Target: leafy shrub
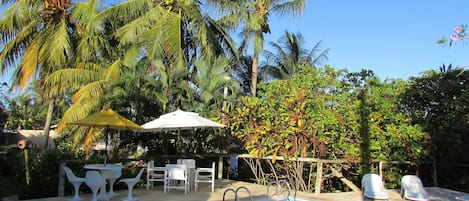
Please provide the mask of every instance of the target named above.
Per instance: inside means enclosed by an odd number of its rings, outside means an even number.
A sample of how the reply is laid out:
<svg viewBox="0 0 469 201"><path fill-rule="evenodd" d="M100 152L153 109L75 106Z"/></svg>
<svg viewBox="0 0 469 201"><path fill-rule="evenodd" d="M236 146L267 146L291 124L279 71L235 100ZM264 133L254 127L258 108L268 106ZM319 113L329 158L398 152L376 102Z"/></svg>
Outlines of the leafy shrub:
<svg viewBox="0 0 469 201"><path fill-rule="evenodd" d="M29 160L29 184L27 184L26 179L26 169L24 161L21 156L17 156L20 162L21 168L16 169L16 173L17 181L20 181L18 192L18 199L29 199L38 198L53 197L58 195L58 190L59 166L62 161L72 159L72 154L63 152L57 149L49 149L44 154L36 153L30 153ZM23 156L23 153L18 154Z"/></svg>

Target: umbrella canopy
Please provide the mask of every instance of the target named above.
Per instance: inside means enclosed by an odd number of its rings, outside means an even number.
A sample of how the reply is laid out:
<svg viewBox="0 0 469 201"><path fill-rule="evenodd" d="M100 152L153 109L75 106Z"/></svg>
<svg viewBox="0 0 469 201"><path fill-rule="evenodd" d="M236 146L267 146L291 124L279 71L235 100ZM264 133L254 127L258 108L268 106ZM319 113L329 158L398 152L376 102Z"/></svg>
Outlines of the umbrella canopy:
<svg viewBox="0 0 469 201"><path fill-rule="evenodd" d="M120 130L139 130L143 129L141 126L131 121L115 112L111 109L107 109L87 117L83 119L68 123L69 124L83 126L95 127L100 128L104 128Z"/></svg>
<svg viewBox="0 0 469 201"><path fill-rule="evenodd" d="M195 128L223 127L226 126L202 117L197 114L199 113L189 112L183 111L178 109L176 111L162 115L159 118L141 125L145 129L140 131L143 132L166 131L177 130L187 130Z"/></svg>

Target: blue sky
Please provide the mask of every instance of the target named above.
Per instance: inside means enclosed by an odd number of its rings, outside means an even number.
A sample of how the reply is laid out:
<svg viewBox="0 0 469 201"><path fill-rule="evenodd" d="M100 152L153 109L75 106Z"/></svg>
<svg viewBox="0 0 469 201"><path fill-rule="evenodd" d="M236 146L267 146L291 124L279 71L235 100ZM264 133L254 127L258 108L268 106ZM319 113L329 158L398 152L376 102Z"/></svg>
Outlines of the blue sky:
<svg viewBox="0 0 469 201"><path fill-rule="evenodd" d="M300 32L304 37L306 41L305 47L311 49L317 41L322 41L322 48L330 48L329 59L326 63L337 69L346 68L353 72L357 72L363 69L372 69L380 79L392 78L399 78L406 79L411 76L418 76L421 71L436 69L443 64L467 68L469 64L469 46L465 46L461 43L456 46L442 46L435 42L443 36L449 37L456 25L469 24L469 0L453 0L449 1L435 0L396 0L392 1L360 0L349 1L339 0L307 0L305 9L300 17L285 16L281 18L275 16L271 16L271 35L267 35L265 40L275 42L284 34L285 30L294 33ZM269 48L266 42L265 49Z"/></svg>

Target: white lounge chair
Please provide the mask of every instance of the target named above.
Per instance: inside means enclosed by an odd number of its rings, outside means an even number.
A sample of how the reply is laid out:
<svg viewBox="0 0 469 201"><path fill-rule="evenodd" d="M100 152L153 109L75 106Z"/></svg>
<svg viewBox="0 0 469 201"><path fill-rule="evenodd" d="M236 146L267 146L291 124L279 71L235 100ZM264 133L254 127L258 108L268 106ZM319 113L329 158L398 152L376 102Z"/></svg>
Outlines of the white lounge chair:
<svg viewBox="0 0 469 201"><path fill-rule="evenodd" d="M364 197L372 199L378 199L387 200L389 197L387 192L383 184L382 179L379 175L375 174L368 173L363 176L361 181L362 187L362 192L364 196Z"/></svg>
<svg viewBox="0 0 469 201"><path fill-rule="evenodd" d="M401 182L401 198L416 201L425 201L429 200L429 196L427 192L426 192L420 179L420 178L414 175L406 175L402 177Z"/></svg>

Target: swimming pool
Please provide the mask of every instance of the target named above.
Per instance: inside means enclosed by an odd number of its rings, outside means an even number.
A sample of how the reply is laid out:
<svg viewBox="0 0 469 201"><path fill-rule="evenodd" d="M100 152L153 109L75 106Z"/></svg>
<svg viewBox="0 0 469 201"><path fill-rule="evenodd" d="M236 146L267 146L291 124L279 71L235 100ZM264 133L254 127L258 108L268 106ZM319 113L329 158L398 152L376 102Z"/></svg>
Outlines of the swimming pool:
<svg viewBox="0 0 469 201"><path fill-rule="evenodd" d="M239 186L238 188L234 189L235 188L230 188L226 189L223 195L223 201L225 201L225 196L228 194L233 193L234 195L234 199L235 201L239 201L240 199L239 194L240 192L245 193L249 196L247 200L256 201L319 201L319 200L296 198L296 191L294 192L291 190L290 185L286 180L281 180L278 182L272 182L271 185L267 186L267 196L265 197L260 196L260 197L253 198L251 192L247 187L243 186ZM271 190L270 187L274 187Z"/></svg>
<svg viewBox="0 0 469 201"><path fill-rule="evenodd" d="M286 198L281 199L269 198L259 198L261 199L256 199L253 201L320 201L318 200L307 200L299 198L293 199L295 198L284 199Z"/></svg>

